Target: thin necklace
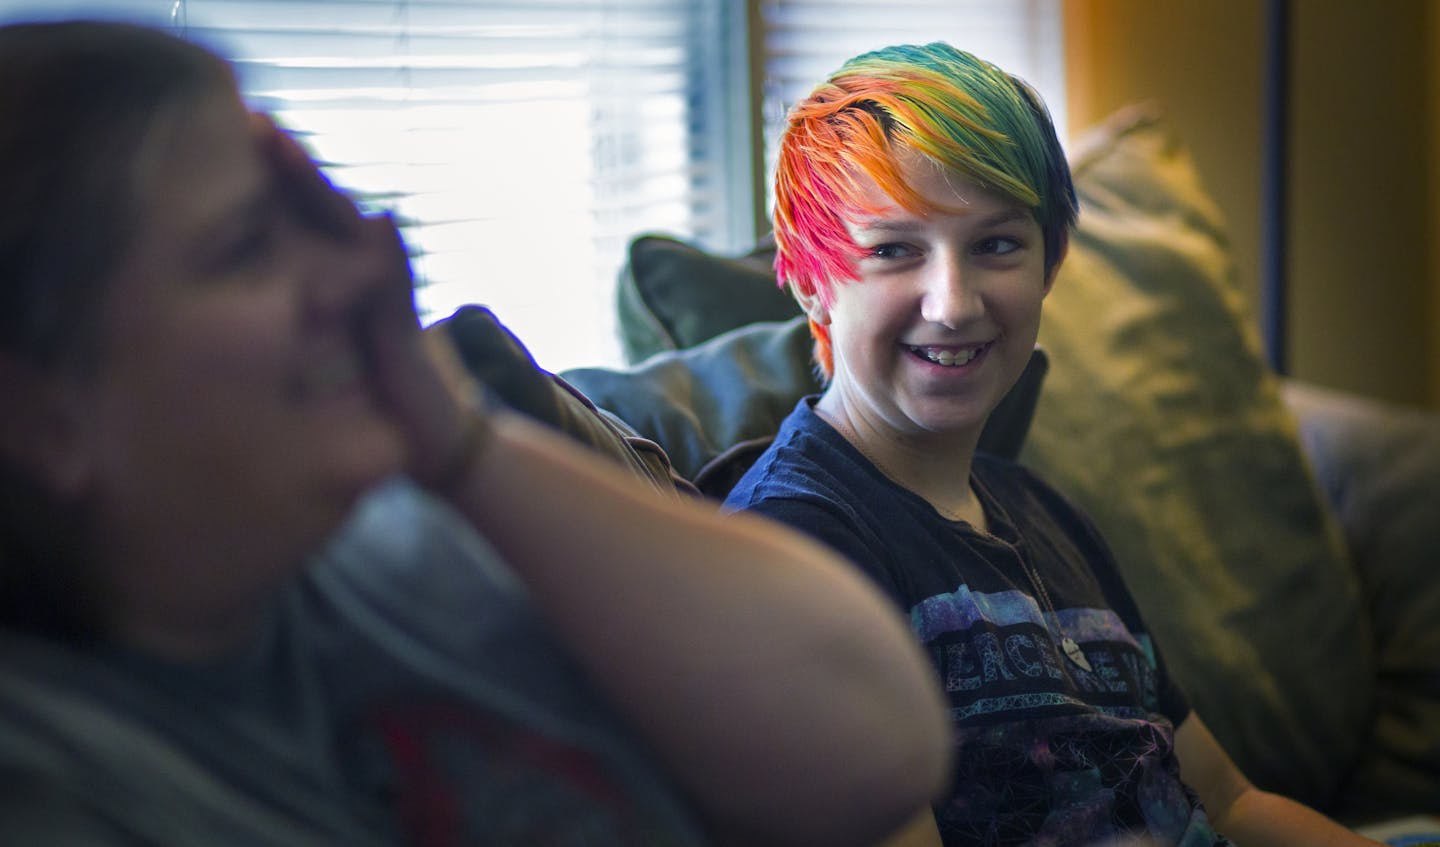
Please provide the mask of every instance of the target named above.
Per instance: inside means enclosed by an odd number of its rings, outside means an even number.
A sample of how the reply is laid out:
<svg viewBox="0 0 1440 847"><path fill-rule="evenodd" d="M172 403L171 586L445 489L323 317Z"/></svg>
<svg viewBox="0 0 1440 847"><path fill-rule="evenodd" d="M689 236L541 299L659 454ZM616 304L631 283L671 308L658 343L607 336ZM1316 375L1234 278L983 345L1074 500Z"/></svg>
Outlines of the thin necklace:
<svg viewBox="0 0 1440 847"><path fill-rule="evenodd" d="M1055 628L1061 636L1061 647L1067 658L1077 666L1091 673L1093 669L1082 649L1075 640L1065 633L1060 623L1058 614L1038 570L1029 564L1022 552L1015 550L1015 557L1021 569L1034 589L1036 598L1044 615L1047 630L1051 628L1049 622L1053 621ZM823 415L819 415L828 422L865 458L892 482L904 488L895 475L866 450L855 431L846 422ZM950 521L965 521L964 517L944 510L927 500L932 509ZM1002 541L1013 550L1014 546Z"/></svg>
<svg viewBox="0 0 1440 847"><path fill-rule="evenodd" d="M1024 556L1017 552L1016 559L1035 589L1047 621L1052 621L1061 636L1061 647L1065 654L1072 662L1086 671L1090 673L1093 669L1083 651L1076 641L1065 633L1059 619L1058 614L1038 571L1026 561Z"/></svg>

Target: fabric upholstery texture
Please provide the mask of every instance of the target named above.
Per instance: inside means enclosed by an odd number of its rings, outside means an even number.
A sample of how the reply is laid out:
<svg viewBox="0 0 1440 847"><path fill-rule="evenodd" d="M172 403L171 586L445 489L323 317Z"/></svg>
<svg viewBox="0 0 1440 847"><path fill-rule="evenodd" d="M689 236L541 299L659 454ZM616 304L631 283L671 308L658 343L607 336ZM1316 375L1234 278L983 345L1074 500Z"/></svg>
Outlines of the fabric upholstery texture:
<svg viewBox="0 0 1440 847"><path fill-rule="evenodd" d="M701 491L718 499L764 449L799 396L819 391L819 383L809 361L810 335L802 317L781 323L765 322L741 327L691 349L660 353L629 369L586 368L567 371L562 376L597 404L626 421L631 427L662 444L679 475L693 481Z"/></svg>
<svg viewBox="0 0 1440 847"><path fill-rule="evenodd" d="M1274 378L1265 368L1236 283L1222 221L1184 149L1154 112L1138 108L1119 114L1078 144L1071 159L1082 204L1079 227L1048 303L1039 341L1051 362L1021 459L1078 502L1104 530L1166 656L1206 722L1256 783L1320 806L1331 802L1368 732L1375 688L1374 636L1338 528L1322 502ZM814 385L796 376L810 367L804 322L736 329L758 319L782 320L799 310L772 297L774 277L757 271L764 250L740 260L716 257L673 241L640 238L621 282L621 326L628 350L652 357L635 369L639 381L592 370L565 373L584 393L666 447L684 477L727 449L759 452L750 440L768 437L763 421L738 413L745 425L713 426L717 414L704 392L724 393L731 411L763 394L766 418ZM662 414L672 420L689 416L683 436L651 418ZM697 452L694 432L716 433ZM697 375L706 370L725 374L712 383Z"/></svg>

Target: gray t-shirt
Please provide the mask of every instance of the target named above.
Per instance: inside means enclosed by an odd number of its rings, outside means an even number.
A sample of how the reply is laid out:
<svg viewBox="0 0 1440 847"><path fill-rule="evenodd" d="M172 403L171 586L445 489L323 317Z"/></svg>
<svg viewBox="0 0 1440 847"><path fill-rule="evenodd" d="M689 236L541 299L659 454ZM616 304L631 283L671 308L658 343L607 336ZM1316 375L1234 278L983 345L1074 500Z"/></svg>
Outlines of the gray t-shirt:
<svg viewBox="0 0 1440 847"><path fill-rule="evenodd" d="M236 655L200 666L170 664L113 649L79 650L17 634L0 634L0 844L288 845L495 844L692 844L700 841L684 803L570 659L554 644L518 581L462 519L403 480L373 491L326 551L282 596L258 641Z"/></svg>

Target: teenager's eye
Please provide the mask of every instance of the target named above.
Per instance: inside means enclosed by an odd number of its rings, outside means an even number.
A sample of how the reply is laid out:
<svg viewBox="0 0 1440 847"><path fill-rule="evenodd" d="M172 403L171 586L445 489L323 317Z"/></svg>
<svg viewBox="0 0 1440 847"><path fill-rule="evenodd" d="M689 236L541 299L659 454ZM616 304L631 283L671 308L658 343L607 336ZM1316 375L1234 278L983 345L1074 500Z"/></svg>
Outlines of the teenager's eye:
<svg viewBox="0 0 1440 847"><path fill-rule="evenodd" d="M973 249L975 254L996 255L1005 255L1020 249L1023 245L1019 240L1010 237L999 236L984 239L977 243Z"/></svg>
<svg viewBox="0 0 1440 847"><path fill-rule="evenodd" d="M896 243L885 243L870 248L868 252L869 256L880 259L892 259L907 258L914 255L915 251L907 245Z"/></svg>

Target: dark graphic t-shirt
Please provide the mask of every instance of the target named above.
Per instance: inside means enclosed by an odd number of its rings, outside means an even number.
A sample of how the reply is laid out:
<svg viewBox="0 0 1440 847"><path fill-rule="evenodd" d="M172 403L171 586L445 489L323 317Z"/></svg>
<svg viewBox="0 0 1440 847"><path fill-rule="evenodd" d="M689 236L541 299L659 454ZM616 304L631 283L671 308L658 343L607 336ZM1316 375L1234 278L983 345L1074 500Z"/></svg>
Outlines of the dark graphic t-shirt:
<svg viewBox="0 0 1440 847"><path fill-rule="evenodd" d="M921 498L891 481L818 416L809 397L797 405L772 444L726 498L727 508L754 510L801 529L847 556L888 593L906 614L940 677L952 711L957 772L952 792L933 807L943 840L950 845L1085 845L1139 833L1181 845L1221 845L1192 792L1180 782L1173 747L1174 728L1190 713L1188 703L1169 677L1108 549L1091 523L1060 495L1020 466L980 453L971 476L990 525L988 534L942 516Z"/></svg>

